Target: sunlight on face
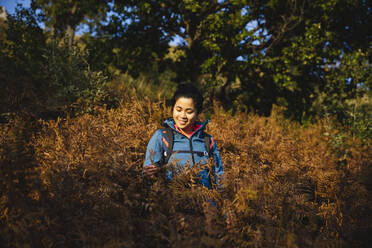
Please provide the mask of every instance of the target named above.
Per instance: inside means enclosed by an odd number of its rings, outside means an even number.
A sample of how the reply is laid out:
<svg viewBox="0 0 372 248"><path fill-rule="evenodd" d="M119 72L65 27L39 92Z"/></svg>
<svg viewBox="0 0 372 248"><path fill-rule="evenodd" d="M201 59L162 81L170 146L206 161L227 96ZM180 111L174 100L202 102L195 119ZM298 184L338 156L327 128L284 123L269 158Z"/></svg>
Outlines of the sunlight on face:
<svg viewBox="0 0 372 248"><path fill-rule="evenodd" d="M193 99L191 98L180 97L176 102L173 108L173 118L178 128L187 133L188 133L192 130L192 126L196 120L196 119L198 115Z"/></svg>

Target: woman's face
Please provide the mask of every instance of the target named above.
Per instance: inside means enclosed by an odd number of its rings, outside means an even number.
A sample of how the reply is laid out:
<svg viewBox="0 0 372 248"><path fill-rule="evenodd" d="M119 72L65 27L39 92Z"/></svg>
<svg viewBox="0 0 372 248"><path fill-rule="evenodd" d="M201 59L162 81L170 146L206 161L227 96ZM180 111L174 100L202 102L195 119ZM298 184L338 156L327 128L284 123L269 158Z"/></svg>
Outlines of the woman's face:
<svg viewBox="0 0 372 248"><path fill-rule="evenodd" d="M173 118L178 128L179 128L184 131L189 131L196 120L198 114L193 99L191 98L179 97L181 98L178 98L174 106L173 107Z"/></svg>

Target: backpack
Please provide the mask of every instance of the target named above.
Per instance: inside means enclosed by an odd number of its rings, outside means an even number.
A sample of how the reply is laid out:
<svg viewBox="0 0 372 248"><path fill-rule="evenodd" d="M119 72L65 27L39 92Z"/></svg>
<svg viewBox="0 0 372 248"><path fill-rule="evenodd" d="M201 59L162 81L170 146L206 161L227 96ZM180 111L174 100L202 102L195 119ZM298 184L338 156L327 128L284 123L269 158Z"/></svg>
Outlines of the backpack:
<svg viewBox="0 0 372 248"><path fill-rule="evenodd" d="M174 136L173 129L168 126L161 131L164 133L167 139L166 141L164 137L163 136L163 141L165 144L167 148L167 149L162 155L162 163L160 164L167 164L173 152L173 142ZM212 140L211 142L211 136L207 134L207 133L203 131L204 138L204 142L206 146L207 150L207 156L210 157L211 149L211 143L213 146L214 141Z"/></svg>

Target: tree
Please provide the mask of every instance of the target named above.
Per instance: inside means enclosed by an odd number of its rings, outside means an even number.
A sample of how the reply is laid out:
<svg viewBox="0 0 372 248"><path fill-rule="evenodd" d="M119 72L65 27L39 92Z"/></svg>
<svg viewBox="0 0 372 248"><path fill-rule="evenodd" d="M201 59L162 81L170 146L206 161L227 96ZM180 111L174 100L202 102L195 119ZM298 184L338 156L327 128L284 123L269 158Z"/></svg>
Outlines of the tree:
<svg viewBox="0 0 372 248"><path fill-rule="evenodd" d="M43 98L39 96L47 90L43 82L44 76L42 72L42 67L44 60L42 55L46 42L46 38L37 22L36 13L31 10L18 8L15 15L8 15L6 20L0 27L0 113L32 112L41 109Z"/></svg>
<svg viewBox="0 0 372 248"><path fill-rule="evenodd" d="M312 114L310 110L314 101L334 84L332 79L342 75L343 80L339 81L334 93L340 96L345 90L350 93L354 90L349 81L353 77L352 84L355 86L366 81L362 77L356 78L354 72L342 69L346 58L359 50L366 54L370 54L371 34L368 27L371 22L371 4L367 1L349 1L340 0L326 2L320 1L310 2L302 1L293 1L301 6L301 18L297 26L285 34L281 41L276 43L274 48L266 52L264 62L264 68L268 69L271 75L268 79L274 81L278 87L277 102L287 108L288 112L299 119ZM283 11L277 3L264 10L266 25L269 34L276 33L279 18ZM357 66L362 71L371 70L370 62L366 61L364 68ZM347 93L349 99L354 95ZM344 99L339 98L341 105ZM364 58L368 60L368 55Z"/></svg>
<svg viewBox="0 0 372 248"><path fill-rule="evenodd" d="M175 0L125 0L105 1L100 10L99 5L93 7L82 4L95 3L90 0L77 4L76 20L91 18L96 14L96 18L92 25L95 33L83 37L88 48L95 51L95 60L101 64L100 68L111 65L136 77L144 73L149 74L167 69L177 72L177 81L189 81L201 83L209 100L217 99L223 102L224 106L229 109L241 109L252 108L263 114L269 114L274 103L284 107L288 113L299 120L314 113L313 105L321 95L331 88L336 92L348 91L343 100L353 98L353 88L366 82L365 77L355 77L356 73L342 69L346 58L354 55L359 49L365 62L362 67L353 66L369 73L371 57L371 36L369 25L371 21L371 5L369 1L360 0L356 1L343 0L323 1L289 0L284 1L270 0L211 0L207 1ZM71 1L50 1L34 0L43 4L45 10L50 10L50 22L76 27L78 21L59 20L61 16L72 13L73 6ZM181 38L182 42L169 53L169 41L175 37ZM105 19L101 9L111 10L110 15ZM330 78L343 78L343 82L333 83ZM68 4L65 11L60 11L62 4ZM338 86L328 87L333 84Z"/></svg>
<svg viewBox="0 0 372 248"><path fill-rule="evenodd" d="M345 89L349 92L353 91L351 85L366 84L366 78L356 77L354 72L338 69L346 57L359 50L364 54L365 63L363 68L355 63L355 68L361 69L365 73L371 70L370 61L371 33L368 28L371 21L371 7L368 1L321 1L311 2L298 0L294 1L273 1L246 1L245 7L238 6L235 15L227 9L218 15L214 15L208 39L203 42L212 53L202 66L206 72L210 72L223 77L217 83L219 91L217 96L225 102L225 106L244 107L249 106L261 113L268 114L273 104L284 106L289 114L298 119L310 114L310 109L318 94L325 91L331 83L329 75L344 74L344 80L339 83L338 93ZM347 80L353 78L352 82Z"/></svg>
<svg viewBox="0 0 372 248"><path fill-rule="evenodd" d="M110 0L84 0L80 1L66 0L32 0L31 6L35 9L41 10L45 16L45 22L46 26L51 28L53 34L65 34L69 39L69 46L71 47L74 40L76 28L85 20L88 19L102 20L105 19L108 8L109 10L109 5Z"/></svg>

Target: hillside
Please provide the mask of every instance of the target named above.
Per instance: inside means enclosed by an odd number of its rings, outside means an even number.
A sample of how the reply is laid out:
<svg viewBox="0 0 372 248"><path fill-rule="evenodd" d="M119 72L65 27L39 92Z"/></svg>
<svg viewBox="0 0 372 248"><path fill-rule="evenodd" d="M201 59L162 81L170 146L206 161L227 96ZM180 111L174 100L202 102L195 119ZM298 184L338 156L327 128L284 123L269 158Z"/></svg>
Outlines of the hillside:
<svg viewBox="0 0 372 248"><path fill-rule="evenodd" d="M151 182L144 180L141 173L144 154L148 140L170 111L164 104L132 98L115 109L108 110L97 106L94 113L35 123L26 119L16 118L7 123L1 124L0 143L0 179L1 183L0 222L0 241L3 247L227 247L366 247L370 243L371 217L371 151L356 139L345 136L324 120L307 127L285 120L276 110L268 117L238 113L232 116L224 112L216 106L207 131L215 136L225 166L225 173L222 190L208 190L195 183L196 167L186 171L168 184L160 177ZM211 204L209 199L215 199L216 207Z"/></svg>

